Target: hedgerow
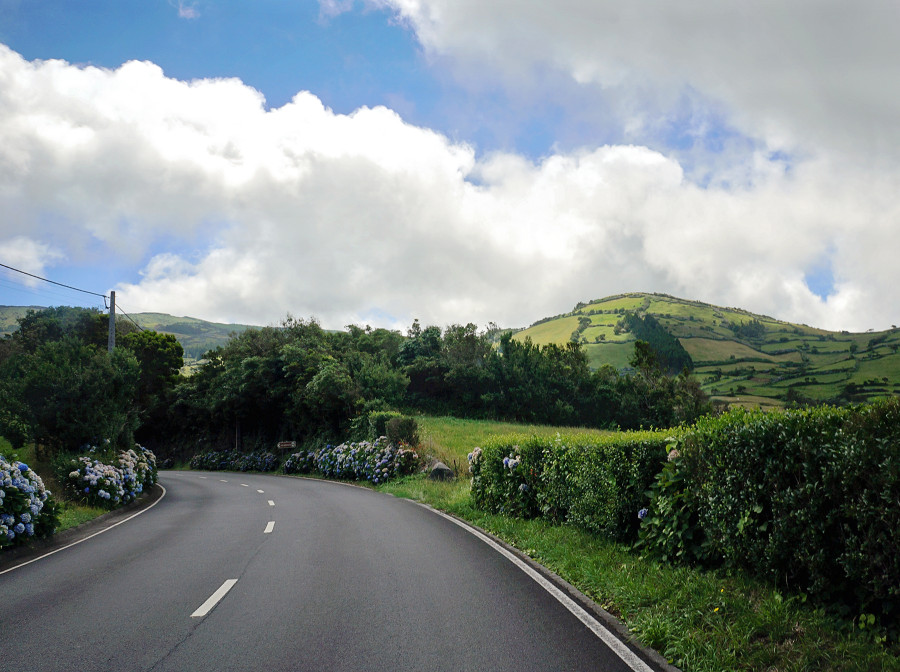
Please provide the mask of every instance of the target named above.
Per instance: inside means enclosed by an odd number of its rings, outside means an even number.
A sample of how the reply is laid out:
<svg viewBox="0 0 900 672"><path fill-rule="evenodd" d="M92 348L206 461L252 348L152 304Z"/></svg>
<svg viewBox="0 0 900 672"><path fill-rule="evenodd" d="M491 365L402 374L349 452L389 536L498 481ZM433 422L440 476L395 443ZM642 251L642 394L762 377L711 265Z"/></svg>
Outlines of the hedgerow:
<svg viewBox="0 0 900 672"><path fill-rule="evenodd" d="M269 472L277 470L280 465L280 458L272 452L242 453L238 451L208 451L210 452L199 453L193 456L190 461L190 467L194 469L212 471L224 470L245 472L250 471Z"/></svg>
<svg viewBox="0 0 900 672"><path fill-rule="evenodd" d="M663 559L738 568L837 605L841 611L851 614L870 613L879 615L885 625L900 623L900 462L900 399L894 399L854 408L826 407L782 412L732 411L719 417L703 418L678 438L677 448L652 488L638 543L645 554Z"/></svg>
<svg viewBox="0 0 900 672"><path fill-rule="evenodd" d="M420 460L417 452L404 442L395 443L389 442L386 437L380 437L373 442L344 443L337 445L327 444L324 448L295 453L289 457L284 466L284 473L306 473L317 472L327 477L351 480L364 480L379 484L395 477L412 473L417 469Z"/></svg>
<svg viewBox="0 0 900 672"><path fill-rule="evenodd" d="M601 438L559 436L555 439L527 436L498 437L469 454L470 469L473 475L472 494L475 505L490 512L528 518L542 516L557 522L567 522L616 540L636 540L639 522L635 513L646 505L646 492L665 461L669 434L661 432L628 432Z"/></svg>

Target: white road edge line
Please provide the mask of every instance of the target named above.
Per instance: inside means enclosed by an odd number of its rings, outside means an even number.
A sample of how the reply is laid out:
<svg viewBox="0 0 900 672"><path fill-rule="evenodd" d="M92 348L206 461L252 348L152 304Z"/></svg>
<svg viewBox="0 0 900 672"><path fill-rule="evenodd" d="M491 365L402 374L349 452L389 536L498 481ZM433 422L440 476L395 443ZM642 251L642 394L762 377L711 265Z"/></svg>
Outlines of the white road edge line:
<svg viewBox="0 0 900 672"><path fill-rule="evenodd" d="M108 531L148 511L164 498L167 492L164 486L158 484L163 491L162 496L149 506L122 520L110 526L81 539L37 557L4 570L0 571L0 575L7 573L45 558L72 547Z"/></svg>
<svg viewBox="0 0 900 672"><path fill-rule="evenodd" d="M275 502L272 500L268 500L268 503L270 507L274 507L275 506Z"/></svg>
<svg viewBox="0 0 900 672"><path fill-rule="evenodd" d="M237 579L228 579L197 609L191 614L191 618L201 618L208 614L213 609L217 603L223 599L233 586L237 583Z"/></svg>
<svg viewBox="0 0 900 672"><path fill-rule="evenodd" d="M653 669L637 656L605 627L573 600L555 585L518 557L479 531L444 513L430 507L426 507L477 537L509 560L536 582L565 607L612 650L635 672L653 672Z"/></svg>
<svg viewBox="0 0 900 672"><path fill-rule="evenodd" d="M269 521L266 526L265 531L264 529L264 534L268 534L272 532L274 530L275 522L276 521Z"/></svg>

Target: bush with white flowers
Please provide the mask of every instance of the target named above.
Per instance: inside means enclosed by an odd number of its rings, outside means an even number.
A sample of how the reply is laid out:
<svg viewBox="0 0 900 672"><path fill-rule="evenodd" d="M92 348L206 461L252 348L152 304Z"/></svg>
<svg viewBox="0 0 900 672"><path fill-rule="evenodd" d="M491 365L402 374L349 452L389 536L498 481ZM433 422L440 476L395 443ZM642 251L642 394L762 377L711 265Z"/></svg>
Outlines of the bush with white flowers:
<svg viewBox="0 0 900 672"><path fill-rule="evenodd" d="M40 538L52 535L59 523L57 506L46 489L40 477L24 463L14 460L8 460L0 454L0 548L23 544L32 538Z"/></svg>
<svg viewBox="0 0 900 672"><path fill-rule="evenodd" d="M157 480L156 457L151 451L136 444L134 449L121 451L108 464L90 455L73 458L65 464L66 473L63 480L70 496L91 505L113 509L133 501L147 488L153 485ZM97 453L97 448L91 448L90 453Z"/></svg>
<svg viewBox="0 0 900 672"><path fill-rule="evenodd" d="M327 477L351 480L366 480L378 485L392 478L415 472L420 463L419 454L405 442L392 443L385 437L380 437L373 442L343 443L335 446L330 444L316 451L295 453L285 462L284 473L307 473L315 471Z"/></svg>

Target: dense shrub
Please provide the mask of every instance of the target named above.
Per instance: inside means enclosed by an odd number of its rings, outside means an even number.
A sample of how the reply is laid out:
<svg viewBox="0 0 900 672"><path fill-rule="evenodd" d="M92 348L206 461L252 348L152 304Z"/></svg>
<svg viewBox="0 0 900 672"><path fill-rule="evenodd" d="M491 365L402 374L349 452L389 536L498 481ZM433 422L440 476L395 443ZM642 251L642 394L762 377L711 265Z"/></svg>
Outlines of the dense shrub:
<svg viewBox="0 0 900 672"><path fill-rule="evenodd" d="M308 474L315 470L315 462L316 450L304 449L293 454L284 462L283 471L286 474Z"/></svg>
<svg viewBox="0 0 900 672"><path fill-rule="evenodd" d="M272 452L264 452L244 453L237 451L210 451L194 455L189 462L192 469L215 471L221 470L246 472L248 471L269 472L277 470L280 465L280 458Z"/></svg>
<svg viewBox="0 0 900 672"><path fill-rule="evenodd" d="M390 443L397 445L403 443L413 446L417 446L419 442L418 427L416 420L411 417L396 417L387 421L384 434Z"/></svg>
<svg viewBox="0 0 900 672"><path fill-rule="evenodd" d="M414 473L419 464L419 457L416 451L404 443L397 444L391 443L383 436L373 442L345 443L335 446L329 444L314 454L315 471L327 477L354 480L366 480L376 484L384 482L393 477Z"/></svg>
<svg viewBox="0 0 900 672"><path fill-rule="evenodd" d="M867 406L841 409L829 407L773 413L733 411L717 418L705 418L680 437L677 450L652 489L652 500L641 530L643 552L657 557L738 568L840 605L843 609L881 614L886 621L900 622L900 470L900 398Z"/></svg>
<svg viewBox="0 0 900 672"><path fill-rule="evenodd" d="M397 411L388 411L376 410L360 415L351 422L350 439L356 441L374 441L380 437L386 437L391 442L396 444L402 442L416 447L419 443L418 428L416 420Z"/></svg>
<svg viewBox="0 0 900 672"><path fill-rule="evenodd" d="M524 517L542 516L558 522L568 522L616 540L636 540L639 522L636 513L647 502L645 493L665 461L667 434L659 432L634 432L596 438L559 436L554 440L536 437L500 437L468 456L473 477L472 493L475 504L486 511Z"/></svg>
<svg viewBox="0 0 900 672"><path fill-rule="evenodd" d="M14 460L8 461L0 455L0 548L26 543L29 539L47 537L53 534L59 523L58 508L49 491L46 490L40 477L24 463Z"/></svg>
<svg viewBox="0 0 900 672"><path fill-rule="evenodd" d="M136 444L134 449L119 452L113 459L109 459L95 447L91 448L89 455L71 458L63 462L60 479L68 491L71 498L82 501L90 505L113 509L133 501L147 488L157 482L156 457L151 451ZM101 458L108 460L108 465Z"/></svg>

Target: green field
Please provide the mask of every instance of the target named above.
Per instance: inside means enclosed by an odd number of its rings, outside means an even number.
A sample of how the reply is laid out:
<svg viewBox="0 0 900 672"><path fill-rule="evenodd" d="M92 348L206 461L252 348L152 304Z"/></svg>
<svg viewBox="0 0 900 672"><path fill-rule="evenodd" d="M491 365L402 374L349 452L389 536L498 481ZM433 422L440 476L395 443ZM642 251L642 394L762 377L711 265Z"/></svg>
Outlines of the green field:
<svg viewBox="0 0 900 672"><path fill-rule="evenodd" d="M452 468L458 474L467 473L467 455L475 447L481 445L488 438L513 434L520 434L553 437L559 433L567 435L582 434L601 436L611 432L590 428L577 428L542 425L531 425L519 423L464 419L447 416L416 416L421 444L426 453L434 456Z"/></svg>
<svg viewBox="0 0 900 672"><path fill-rule="evenodd" d="M678 339L694 361L694 374L706 392L714 397L735 405L781 406L790 395L819 402L865 401L896 393L900 388L900 329L865 333L831 332L806 325L794 324L735 308L725 308L664 295L633 293L579 304L570 312L518 332L516 338L530 337L537 344L564 343L570 340L580 317L589 317L591 324L578 335L593 369L609 364L621 371L628 369L633 350L634 336L615 327L625 311L652 316L673 336ZM847 396L847 385L856 386L853 397Z"/></svg>

